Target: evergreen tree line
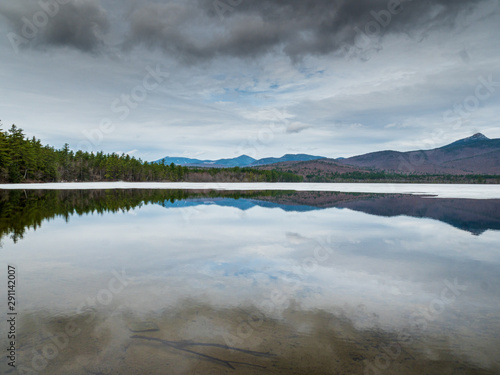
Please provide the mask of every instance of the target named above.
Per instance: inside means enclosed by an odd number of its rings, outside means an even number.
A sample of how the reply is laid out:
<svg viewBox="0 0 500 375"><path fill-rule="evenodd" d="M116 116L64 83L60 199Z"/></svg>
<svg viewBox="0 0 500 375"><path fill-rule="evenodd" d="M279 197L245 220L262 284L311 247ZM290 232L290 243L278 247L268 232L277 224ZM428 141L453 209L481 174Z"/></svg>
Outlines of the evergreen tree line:
<svg viewBox="0 0 500 375"><path fill-rule="evenodd" d="M247 167L213 168L188 167L187 180L193 182L303 182L304 180L303 176L287 171L256 169Z"/></svg>
<svg viewBox="0 0 500 375"><path fill-rule="evenodd" d="M188 168L172 165L165 165L145 162L125 154L119 155L115 153L107 154L100 152L94 153L79 151L75 152L69 149L69 145L65 144L63 148L57 149L48 145L43 146L40 141L34 137L30 139L25 136L22 129L14 125L7 131L0 130L0 181L13 183L39 181L44 182L75 181L114 181L118 180L135 181L157 181L161 180L176 181L182 181Z"/></svg>
<svg viewBox="0 0 500 375"><path fill-rule="evenodd" d="M102 181L128 181L132 182L147 181L205 181L228 182L299 182L303 180L302 176L287 172L258 170L247 168L206 169L194 168L189 168L172 164L151 163L125 154L119 155L115 153L107 154L100 152L94 153L70 150L69 145L65 144L63 148L57 149L48 145L43 146L39 139L26 137L22 129L14 125L7 131L0 130L0 182L18 183L25 182Z"/></svg>
<svg viewBox="0 0 500 375"><path fill-rule="evenodd" d="M463 184L496 184L500 183L500 175L481 175L477 174L459 175L425 174L407 174L379 171L368 172L360 171L355 172L333 173L319 175L311 174L305 175L304 182L325 182L329 183L342 182L370 182L393 183L437 183L444 184L448 183Z"/></svg>

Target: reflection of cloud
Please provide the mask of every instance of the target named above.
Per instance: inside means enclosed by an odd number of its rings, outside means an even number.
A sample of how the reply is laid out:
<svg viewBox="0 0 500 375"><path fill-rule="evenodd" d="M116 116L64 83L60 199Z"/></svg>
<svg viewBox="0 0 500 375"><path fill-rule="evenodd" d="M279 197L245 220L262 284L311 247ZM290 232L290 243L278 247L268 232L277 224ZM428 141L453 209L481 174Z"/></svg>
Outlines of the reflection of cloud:
<svg viewBox="0 0 500 375"><path fill-rule="evenodd" d="M14 246L7 239L4 247L11 260L21 264L41 281L36 284L25 284L26 292L37 304L60 308L51 293L51 285L67 278L69 274L53 264L71 264L73 281L62 285L57 300L65 307L79 304L79 297L87 291L91 295L105 285L112 269L124 269L133 281L119 296L132 308L152 310L164 308L167 300L170 308L185 298L201 299L225 306L237 306L249 301L257 306L277 289L286 301L294 299L305 309L325 308L342 308L364 304L369 314L378 314L382 323L396 326L397 319L423 302L428 303L441 292L443 280L459 277L461 284L481 280L493 285L498 282L500 261L496 250L499 233L489 233L485 240L480 240L441 223L409 217L378 217L348 210L329 209L301 213L257 207L247 211L246 218L239 217L237 208L205 205L203 215L199 215L186 226L182 220L182 212L177 208L167 209L154 205L135 210L136 216L107 214L81 217L73 216L67 225L62 219L45 223L37 232L29 231L24 239ZM464 296L460 303L482 303L492 306L498 302L491 298L494 288L484 289ZM331 237L329 245L336 250L327 256L323 252L316 256L314 240ZM93 291L86 287L75 297L73 289L87 284L90 274L93 279ZM466 270L457 276L455 265L461 263ZM187 211L198 213L195 207L183 207ZM474 256L470 255L470 248L474 248ZM68 243L72 248L68 254Z"/></svg>
<svg viewBox="0 0 500 375"><path fill-rule="evenodd" d="M291 243L294 244L299 244L305 241L307 241L307 239L300 234L298 233L287 232L286 235L287 240Z"/></svg>

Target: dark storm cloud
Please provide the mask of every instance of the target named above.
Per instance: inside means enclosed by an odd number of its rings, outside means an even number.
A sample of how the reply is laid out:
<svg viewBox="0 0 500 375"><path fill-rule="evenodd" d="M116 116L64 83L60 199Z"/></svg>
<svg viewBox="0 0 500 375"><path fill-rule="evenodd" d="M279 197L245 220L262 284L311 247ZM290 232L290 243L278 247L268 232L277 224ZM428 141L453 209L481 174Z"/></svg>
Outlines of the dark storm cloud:
<svg viewBox="0 0 500 375"><path fill-rule="evenodd" d="M60 46L69 46L87 52L96 50L101 44L99 36L109 28L108 20L104 10L97 1L89 0L84 1L72 0L47 0L37 1L21 0L14 3L5 3L0 6L0 14L4 16L11 25L14 30L7 35L14 47L39 46L51 45Z"/></svg>
<svg viewBox="0 0 500 375"><path fill-rule="evenodd" d="M160 49L177 59L192 62L209 60L217 56L225 56L245 58L256 57L273 50L282 51L295 61L306 55L323 55L333 53L353 53L372 48L380 49L379 42L387 34L405 34L418 39L425 37L426 32L453 27L462 14L466 14L481 2L477 0L252 0L196 0L144 1L132 0L117 3L103 2L109 8L105 10L99 0L22 0L0 5L0 11L12 25L15 33L35 45L56 45L71 46L84 51L92 51L107 45L105 35L109 25L107 14L111 14L119 8L128 8L125 17L115 21L124 32L119 40L126 50L141 44ZM36 13L49 13L47 25L42 27L36 27L36 36L26 36L27 21L36 25ZM55 5L57 10L54 15L42 8L41 3Z"/></svg>
<svg viewBox="0 0 500 375"><path fill-rule="evenodd" d="M294 60L307 55L322 55L337 52L346 53L374 46L386 34L406 34L412 37L423 38L428 31L453 27L460 16L472 11L478 0L320 0L215 0L194 1L155 3L139 3L130 14L130 33L127 38L128 47L139 44L159 47L172 56L189 60L205 60L216 56L251 57L260 55L274 49L281 49Z"/></svg>

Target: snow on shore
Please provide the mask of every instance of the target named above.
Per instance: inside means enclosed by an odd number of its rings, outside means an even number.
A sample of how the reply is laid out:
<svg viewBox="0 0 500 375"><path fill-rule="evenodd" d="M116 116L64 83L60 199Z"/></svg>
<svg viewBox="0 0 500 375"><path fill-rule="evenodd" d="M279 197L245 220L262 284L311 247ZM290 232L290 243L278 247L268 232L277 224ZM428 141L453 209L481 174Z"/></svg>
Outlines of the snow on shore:
<svg viewBox="0 0 500 375"><path fill-rule="evenodd" d="M233 190L237 191L274 190L319 191L373 193L389 193L423 195L429 195L441 198L486 199L500 199L500 185L433 184L395 184L373 183L203 183L171 182L167 183L155 182L78 182L74 183L45 183L23 184L0 184L0 189L76 190L83 189L172 189L199 190Z"/></svg>

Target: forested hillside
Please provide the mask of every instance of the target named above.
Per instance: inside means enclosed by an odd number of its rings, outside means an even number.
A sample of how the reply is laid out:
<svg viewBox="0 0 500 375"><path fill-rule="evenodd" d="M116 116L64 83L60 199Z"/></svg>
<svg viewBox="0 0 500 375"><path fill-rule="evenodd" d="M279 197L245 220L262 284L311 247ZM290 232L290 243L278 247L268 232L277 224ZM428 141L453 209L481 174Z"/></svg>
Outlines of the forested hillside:
<svg viewBox="0 0 500 375"><path fill-rule="evenodd" d="M184 178L187 168L179 166L166 166L159 164L148 163L125 154L120 155L116 154L92 153L80 151L73 152L67 143L61 150L47 145L43 146L40 141L34 137L30 139L25 137L22 129L13 125L8 131L0 131L0 181L14 183L36 181L52 182L57 181L110 181L115 180L138 181L154 181L161 180L178 181Z"/></svg>
<svg viewBox="0 0 500 375"><path fill-rule="evenodd" d="M240 168L215 169L208 172L204 169L190 169L172 164L151 163L123 154L119 155L115 153L107 154L101 152L93 153L80 151L73 152L67 143L61 150L48 145L43 146L40 141L34 137L30 139L25 136L22 129L14 125L7 131L0 129L0 182L18 183L25 182L95 181L178 181L257 182L293 182L302 181L302 177L291 173Z"/></svg>

